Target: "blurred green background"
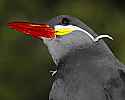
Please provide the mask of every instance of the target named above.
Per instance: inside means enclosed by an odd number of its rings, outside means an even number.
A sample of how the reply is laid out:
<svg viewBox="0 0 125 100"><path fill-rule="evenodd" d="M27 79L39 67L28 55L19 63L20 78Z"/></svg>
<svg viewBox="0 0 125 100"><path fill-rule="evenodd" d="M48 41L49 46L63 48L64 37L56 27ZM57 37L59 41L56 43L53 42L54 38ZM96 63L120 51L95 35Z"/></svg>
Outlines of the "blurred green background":
<svg viewBox="0 0 125 100"><path fill-rule="evenodd" d="M49 91L51 87L50 81L51 77L49 73L49 69L51 69L54 64L49 54L48 53L47 48L43 45L42 41L34 38L28 37L23 34L7 28L6 23L12 21L20 21L22 20L39 22L46 21L55 16L63 14L74 16L79 18L83 21L99 34L107 34L111 35L115 41L105 40L114 53L119 59L121 61L125 64L125 9L125 5L124 7L125 1L123 0L0 0L0 100L48 100Z"/></svg>

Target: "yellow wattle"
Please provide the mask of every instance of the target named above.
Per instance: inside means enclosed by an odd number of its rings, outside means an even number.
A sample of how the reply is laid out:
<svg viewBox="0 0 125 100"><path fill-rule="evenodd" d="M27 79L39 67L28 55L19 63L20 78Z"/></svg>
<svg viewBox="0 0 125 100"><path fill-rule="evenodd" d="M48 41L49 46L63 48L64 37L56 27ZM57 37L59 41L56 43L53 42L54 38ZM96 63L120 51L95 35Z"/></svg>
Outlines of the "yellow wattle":
<svg viewBox="0 0 125 100"><path fill-rule="evenodd" d="M69 28L60 28L62 29L55 30L55 35L64 36L62 35L67 35L74 31L73 29Z"/></svg>

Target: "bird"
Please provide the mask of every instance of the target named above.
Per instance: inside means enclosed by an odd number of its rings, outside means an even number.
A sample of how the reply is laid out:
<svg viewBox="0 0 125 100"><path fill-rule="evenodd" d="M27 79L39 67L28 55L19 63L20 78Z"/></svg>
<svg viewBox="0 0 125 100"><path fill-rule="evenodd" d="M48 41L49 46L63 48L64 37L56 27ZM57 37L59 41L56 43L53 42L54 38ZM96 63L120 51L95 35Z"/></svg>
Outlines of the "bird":
<svg viewBox="0 0 125 100"><path fill-rule="evenodd" d="M108 46L102 38L106 38L112 40L114 39L111 36L107 35L99 35L78 18L67 15L60 15L51 19L47 22L43 24L34 23L26 22L11 22L8 24L9 28L14 29L18 31L37 38L43 40L44 44L48 47L49 52L52 57L53 60L56 65L57 66L55 71L50 71L53 72L51 76L55 77L52 87L49 94L49 100L125 100L125 65L118 60Z"/></svg>

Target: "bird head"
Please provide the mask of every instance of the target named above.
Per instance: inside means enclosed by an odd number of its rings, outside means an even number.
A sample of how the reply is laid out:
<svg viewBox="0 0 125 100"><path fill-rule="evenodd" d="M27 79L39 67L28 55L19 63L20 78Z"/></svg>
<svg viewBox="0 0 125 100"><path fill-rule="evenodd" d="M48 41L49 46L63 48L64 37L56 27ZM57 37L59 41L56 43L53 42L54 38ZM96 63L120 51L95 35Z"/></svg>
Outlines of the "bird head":
<svg viewBox="0 0 125 100"><path fill-rule="evenodd" d="M78 49L84 49L89 47L99 40L99 39L103 37L107 37L111 39L111 37L109 36L97 36L97 34L91 29L81 21L78 19L77 18L66 15L63 15L52 18L51 20L44 24L40 24L25 22L12 22L8 24L9 27L18 31L21 32L26 33L24 34L29 35L43 40L43 41L48 48L51 55L55 63L57 64L61 58L62 58L70 52L71 52Z"/></svg>

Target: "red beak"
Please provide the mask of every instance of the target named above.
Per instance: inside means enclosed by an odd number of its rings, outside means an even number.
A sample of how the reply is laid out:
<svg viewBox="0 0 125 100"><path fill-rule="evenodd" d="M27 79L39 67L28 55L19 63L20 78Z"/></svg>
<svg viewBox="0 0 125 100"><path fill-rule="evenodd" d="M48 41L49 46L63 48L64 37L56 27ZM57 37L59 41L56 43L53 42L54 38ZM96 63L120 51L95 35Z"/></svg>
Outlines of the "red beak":
<svg viewBox="0 0 125 100"><path fill-rule="evenodd" d="M47 24L38 24L26 22L10 22L12 23L8 23L8 27L12 29L15 29L17 31L22 32L27 35L29 35L36 38L40 38L41 40L42 37L49 38L54 38L55 36L54 32L55 33L54 29Z"/></svg>

